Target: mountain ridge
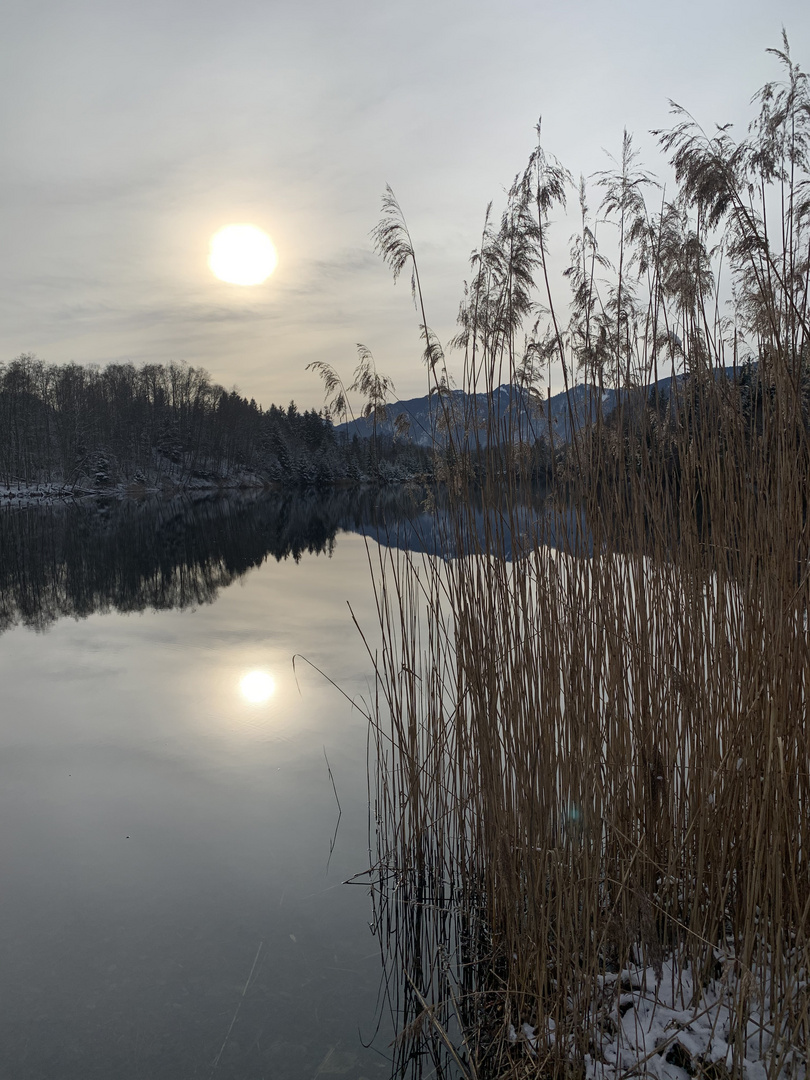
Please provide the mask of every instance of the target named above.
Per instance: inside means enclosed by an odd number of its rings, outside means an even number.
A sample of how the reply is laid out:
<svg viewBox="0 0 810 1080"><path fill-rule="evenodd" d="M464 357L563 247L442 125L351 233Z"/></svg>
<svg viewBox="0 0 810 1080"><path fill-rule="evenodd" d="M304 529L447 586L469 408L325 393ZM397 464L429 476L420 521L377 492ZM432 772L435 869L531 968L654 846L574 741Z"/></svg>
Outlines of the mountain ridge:
<svg viewBox="0 0 810 1080"><path fill-rule="evenodd" d="M396 401L386 406L384 418L362 417L335 425L336 432L367 439L373 435L396 438L421 446L446 443L448 422L454 422L457 436L469 435L474 427L478 428L481 444L485 446L491 407L505 438L536 440L542 438L562 443L570 442L573 433L595 419L600 390L592 384L582 383L543 400L519 385L502 384L490 394L471 394L459 389ZM612 388L601 391L603 415L611 413L619 400L619 392ZM407 435L399 431L403 418L407 426Z"/></svg>

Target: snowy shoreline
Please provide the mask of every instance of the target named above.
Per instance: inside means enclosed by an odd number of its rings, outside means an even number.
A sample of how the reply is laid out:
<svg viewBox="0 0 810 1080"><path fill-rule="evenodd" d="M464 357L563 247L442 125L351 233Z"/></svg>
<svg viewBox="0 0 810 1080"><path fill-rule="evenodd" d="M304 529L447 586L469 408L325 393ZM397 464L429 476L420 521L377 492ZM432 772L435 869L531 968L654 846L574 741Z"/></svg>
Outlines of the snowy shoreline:
<svg viewBox="0 0 810 1080"><path fill-rule="evenodd" d="M600 976L602 1001L592 1019L596 1035L584 1060L586 1080L619 1080L633 1076L649 1076L665 1080L686 1080L694 1076L728 1080L739 1066L743 1080L765 1080L770 1075L785 1080L807 1080L806 1049L791 1044L782 1033L775 1031L770 1009L771 981L768 971L743 972L734 956L717 956L714 978L702 986L687 965L672 957L658 965L630 964L620 972ZM535 1059L554 1046L558 1037L553 1019L543 1033L525 1022L518 1031L509 1024L509 1041ZM738 1007L742 996L749 1001L744 1031L739 1028ZM806 981L798 980L794 989L795 1007L802 1009L798 999L806 990Z"/></svg>
<svg viewBox="0 0 810 1080"><path fill-rule="evenodd" d="M54 483L9 485L5 484L0 485L0 508L8 506L42 506L96 499L108 499L172 497L182 494L209 494L276 490L276 487L257 478L248 480L242 478L228 482L209 482L195 479L185 483L166 482L159 485L135 484L122 484L101 488L76 486Z"/></svg>

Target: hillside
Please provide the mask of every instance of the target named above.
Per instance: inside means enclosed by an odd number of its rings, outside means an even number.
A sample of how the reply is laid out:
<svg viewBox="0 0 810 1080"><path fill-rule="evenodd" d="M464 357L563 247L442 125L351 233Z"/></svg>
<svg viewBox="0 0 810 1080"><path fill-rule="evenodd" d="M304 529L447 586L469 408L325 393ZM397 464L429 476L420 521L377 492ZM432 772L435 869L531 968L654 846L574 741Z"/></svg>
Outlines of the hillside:
<svg viewBox="0 0 810 1080"><path fill-rule="evenodd" d="M407 434L397 436L419 446L445 445L448 427L452 426L460 440L465 431L472 443L472 433L477 427L480 444L486 444L487 438L489 398L483 393L471 395L461 390L454 390L445 395L432 394L417 398L398 400L387 406L384 418L369 416L336 425L336 432L368 439L373 433L394 438L400 417L407 422ZM595 386L583 384L573 387L569 395L564 391L543 400L519 387L503 384L495 390L490 401L503 437L531 441L543 438L560 445L569 442L573 433L595 419L599 392ZM615 390L605 389L602 394L603 415L608 415L615 407L618 398Z"/></svg>

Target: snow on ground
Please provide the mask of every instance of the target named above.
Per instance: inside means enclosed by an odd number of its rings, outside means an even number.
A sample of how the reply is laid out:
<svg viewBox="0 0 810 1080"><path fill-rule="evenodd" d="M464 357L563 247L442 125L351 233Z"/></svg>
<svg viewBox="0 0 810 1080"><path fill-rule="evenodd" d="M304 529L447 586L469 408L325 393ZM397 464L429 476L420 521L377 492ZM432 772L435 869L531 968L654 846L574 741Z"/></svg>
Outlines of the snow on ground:
<svg viewBox="0 0 810 1080"><path fill-rule="evenodd" d="M807 1080L806 1047L793 1046L774 1031L769 1001L770 989L767 975L763 983L754 972L742 977L733 958L718 963L719 975L704 988L695 987L691 970L682 969L675 958L661 964L657 976L652 967L630 965L619 973L600 976L604 998L594 1025L598 1033L585 1060L586 1080L616 1080L623 1077L655 1077L664 1080L684 1080L701 1074L714 1080L724 1080L731 1075L737 1027L734 1003L746 988L749 995L748 1019L744 1033L738 1033L744 1053L741 1070L742 1080L766 1080L775 1054L779 1068L770 1075L785 1080ZM525 1022L519 1034L510 1024L510 1038L515 1042L525 1042L533 1053L538 1053L541 1034ZM550 1020L544 1037L547 1045L555 1043L554 1021ZM808 993L806 980L795 988L796 996Z"/></svg>
<svg viewBox="0 0 810 1080"><path fill-rule="evenodd" d="M193 478L180 482L174 482L169 478L163 478L160 485L130 484L119 484L102 487L78 487L55 483L8 485L0 484L0 506L25 506L46 505L86 498L123 498L130 496L173 494L184 492L210 492L240 490L267 489L267 483L253 474L241 474L237 476L214 481Z"/></svg>

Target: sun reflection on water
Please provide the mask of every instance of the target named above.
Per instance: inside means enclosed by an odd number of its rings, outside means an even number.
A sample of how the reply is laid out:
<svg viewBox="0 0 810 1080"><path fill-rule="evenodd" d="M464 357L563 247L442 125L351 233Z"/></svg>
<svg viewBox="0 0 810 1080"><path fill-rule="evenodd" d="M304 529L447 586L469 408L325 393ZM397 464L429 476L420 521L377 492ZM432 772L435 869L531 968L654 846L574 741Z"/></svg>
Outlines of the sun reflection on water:
<svg viewBox="0 0 810 1080"><path fill-rule="evenodd" d="M239 685L243 697L251 704L261 704L267 701L275 693L275 680L267 672L259 670L253 670L242 678Z"/></svg>

